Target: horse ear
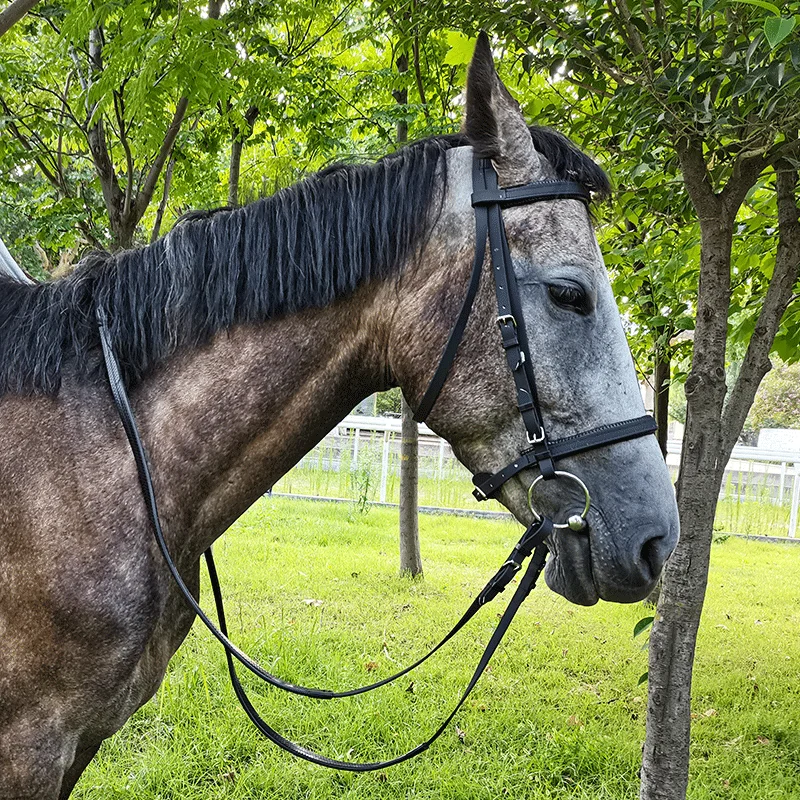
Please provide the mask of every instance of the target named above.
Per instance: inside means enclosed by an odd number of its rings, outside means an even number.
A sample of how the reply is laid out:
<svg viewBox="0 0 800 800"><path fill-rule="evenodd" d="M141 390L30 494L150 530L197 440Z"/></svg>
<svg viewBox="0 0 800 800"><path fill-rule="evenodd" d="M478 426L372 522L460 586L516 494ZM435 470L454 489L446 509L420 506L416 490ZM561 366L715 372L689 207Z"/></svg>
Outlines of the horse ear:
<svg viewBox="0 0 800 800"><path fill-rule="evenodd" d="M485 32L481 32L478 37L474 53L468 71L466 95L466 113L464 126L467 137L477 156L491 159L496 167L501 185L514 185L531 181L540 171L540 158L533 144L530 132L520 110L519 105L502 82L495 68L489 38Z"/></svg>

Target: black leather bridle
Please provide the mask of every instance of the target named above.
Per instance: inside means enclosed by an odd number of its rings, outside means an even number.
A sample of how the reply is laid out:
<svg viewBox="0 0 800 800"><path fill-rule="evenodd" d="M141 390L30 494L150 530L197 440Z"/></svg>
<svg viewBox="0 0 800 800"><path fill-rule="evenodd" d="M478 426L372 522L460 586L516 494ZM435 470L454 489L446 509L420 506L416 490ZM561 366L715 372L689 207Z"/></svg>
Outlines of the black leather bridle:
<svg viewBox="0 0 800 800"><path fill-rule="evenodd" d="M535 518L498 571L484 587L454 627L427 655L394 675L364 687L339 692L293 685L267 672L228 639L223 600L211 548L205 554L220 627L216 628L185 584L169 552L162 529L148 459L136 425L109 330L106 310L100 305L96 310L102 348L112 395L136 463L137 474L156 541L168 569L186 601L217 640L223 645L234 691L251 721L264 736L291 754L326 767L358 772L381 769L407 760L428 749L449 724L478 681L525 598L534 587L547 559L548 549L545 541L554 533L554 522L533 509ZM448 642L480 609L504 590L529 556L533 556L499 622L463 694L453 711L427 740L402 755L381 762L355 763L325 757L286 739L261 718L248 697L236 673L236 660L268 684L292 693L319 699L333 699L358 695L386 685L415 669ZM498 323L507 360L516 384L517 402L527 433L528 446L513 463L496 473L475 475L475 497L481 501L493 495L504 482L528 467L539 467L541 478L548 480L561 476L577 478L554 468L554 460L577 453L655 432L655 422L648 416L600 427L562 439L548 440L536 392L534 374L527 344L517 285L502 219L502 207L559 199L576 199L588 205L591 195L581 184L568 181L542 181L505 189L498 188L496 171L488 160L475 158L473 162L473 204L476 216L476 252L468 291L433 378L417 410L416 419L424 421L443 387L459 346L478 289L488 240L498 304ZM589 504L588 492L584 485L587 501L583 514L570 519L570 527L583 528Z"/></svg>
<svg viewBox="0 0 800 800"><path fill-rule="evenodd" d="M515 383L517 404L525 426L528 445L514 461L494 474L480 473L473 477L475 499L482 501L492 497L503 484L526 468L538 467L543 478L548 481L556 477L554 462L558 459L596 448L654 433L656 429L655 421L649 415L605 425L560 439L548 440L543 416L539 406L533 363L528 345L518 288L502 217L502 208L556 199L575 199L589 205L591 195L583 185L570 181L541 181L504 189L498 187L497 173L489 160L474 158L473 163L473 187L472 202L476 218L476 247L472 273L466 296L435 373L414 415L416 422L422 422L427 418L445 382L454 360L465 329L480 282L488 239L498 310L497 322L508 365Z"/></svg>

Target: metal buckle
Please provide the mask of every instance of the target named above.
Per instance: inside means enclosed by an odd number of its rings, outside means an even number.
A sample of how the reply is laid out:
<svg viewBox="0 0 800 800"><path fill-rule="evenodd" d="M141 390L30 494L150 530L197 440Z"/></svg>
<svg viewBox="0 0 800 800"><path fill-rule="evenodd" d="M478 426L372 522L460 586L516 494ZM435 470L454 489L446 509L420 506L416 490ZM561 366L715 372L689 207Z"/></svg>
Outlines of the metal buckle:
<svg viewBox="0 0 800 800"><path fill-rule="evenodd" d="M530 432L526 430L526 435L528 443L532 445L541 443L545 441L546 435L543 427L541 425L538 434L532 437Z"/></svg>
<svg viewBox="0 0 800 800"><path fill-rule="evenodd" d="M509 322L515 327L517 327L517 324L515 318L512 314L507 314L505 315L501 315L496 318L497 325L501 326Z"/></svg>

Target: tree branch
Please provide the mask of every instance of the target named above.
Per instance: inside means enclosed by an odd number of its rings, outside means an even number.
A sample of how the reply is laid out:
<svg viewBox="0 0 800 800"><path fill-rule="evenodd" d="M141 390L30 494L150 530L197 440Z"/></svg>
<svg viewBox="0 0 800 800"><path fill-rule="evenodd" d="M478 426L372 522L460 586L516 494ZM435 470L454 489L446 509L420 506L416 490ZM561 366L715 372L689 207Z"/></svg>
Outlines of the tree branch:
<svg viewBox="0 0 800 800"><path fill-rule="evenodd" d="M39 0L13 0L7 8L2 12L0 12L0 38L17 22L21 19L38 4Z"/></svg>
<svg viewBox="0 0 800 800"><path fill-rule="evenodd" d="M533 12L556 36L582 52L586 56L591 60L600 71L611 76L621 84L626 85L639 82L629 75L618 70L615 65L605 59L598 49L585 43L573 33L566 33L548 16L539 8L535 8Z"/></svg>
<svg viewBox="0 0 800 800"><path fill-rule="evenodd" d="M684 136L677 136L675 145L680 161L684 184L697 211L700 222L718 218L721 211L721 199L715 192L702 150L702 141Z"/></svg>
<svg viewBox="0 0 800 800"><path fill-rule="evenodd" d="M53 186L66 195L66 187L59 179L58 173L49 167L44 160L41 154L37 153L29 138L23 134L15 122L10 119L6 122L8 129L12 135L31 155L44 176ZM3 98L0 96L0 106L8 117L14 116Z"/></svg>
<svg viewBox="0 0 800 800"><path fill-rule="evenodd" d="M769 354L783 315L793 298L793 289L800 275L800 211L798 207L796 193L798 178L797 170L784 161L776 175L778 218L778 245L774 270L745 355L739 375L729 397L723 414L722 423L724 454L719 463L724 465L727 461L743 426L762 379L772 367Z"/></svg>
<svg viewBox="0 0 800 800"><path fill-rule="evenodd" d="M735 216L744 201L747 194L768 164L767 159L761 155L757 155L750 157L739 155L734 162L732 173L719 195L728 212Z"/></svg>
<svg viewBox="0 0 800 800"><path fill-rule="evenodd" d="M421 71L420 58L420 46L419 35L415 33L412 47L414 71L417 88L420 100L426 118L429 118L430 114L427 103Z"/></svg>
<svg viewBox="0 0 800 800"><path fill-rule="evenodd" d="M102 113L98 113L98 106L89 107L87 98L87 124L85 134L96 172L100 180L102 193L108 214L111 230L117 235L124 198L105 136L105 126ZM103 47L103 36L100 28L94 28L89 32L88 65L86 76L86 88L91 89L94 77L103 71L102 51ZM92 125L92 118L97 115L96 121Z"/></svg>
<svg viewBox="0 0 800 800"><path fill-rule="evenodd" d="M188 106L188 98L184 96L179 99L171 122L165 134L164 140L154 162L153 162L135 201L137 216L140 220L151 200L161 173L171 152L180 129Z"/></svg>
<svg viewBox="0 0 800 800"><path fill-rule="evenodd" d="M122 90L119 91L113 90L113 98L115 113L119 130L119 138L124 150L126 159L127 177L124 198L123 214L128 215L131 204L133 194L134 176L134 161L127 135L124 117L124 101Z"/></svg>

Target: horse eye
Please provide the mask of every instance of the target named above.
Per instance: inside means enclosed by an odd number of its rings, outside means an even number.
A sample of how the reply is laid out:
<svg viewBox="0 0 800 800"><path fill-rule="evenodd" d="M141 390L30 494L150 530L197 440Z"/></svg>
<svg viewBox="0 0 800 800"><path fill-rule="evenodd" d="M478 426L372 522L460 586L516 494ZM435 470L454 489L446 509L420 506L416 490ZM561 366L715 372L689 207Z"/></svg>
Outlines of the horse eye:
<svg viewBox="0 0 800 800"><path fill-rule="evenodd" d="M565 283L561 284L553 284L548 286L549 295L555 303L560 306L583 314L587 313L586 304L586 295L581 287L572 283Z"/></svg>

